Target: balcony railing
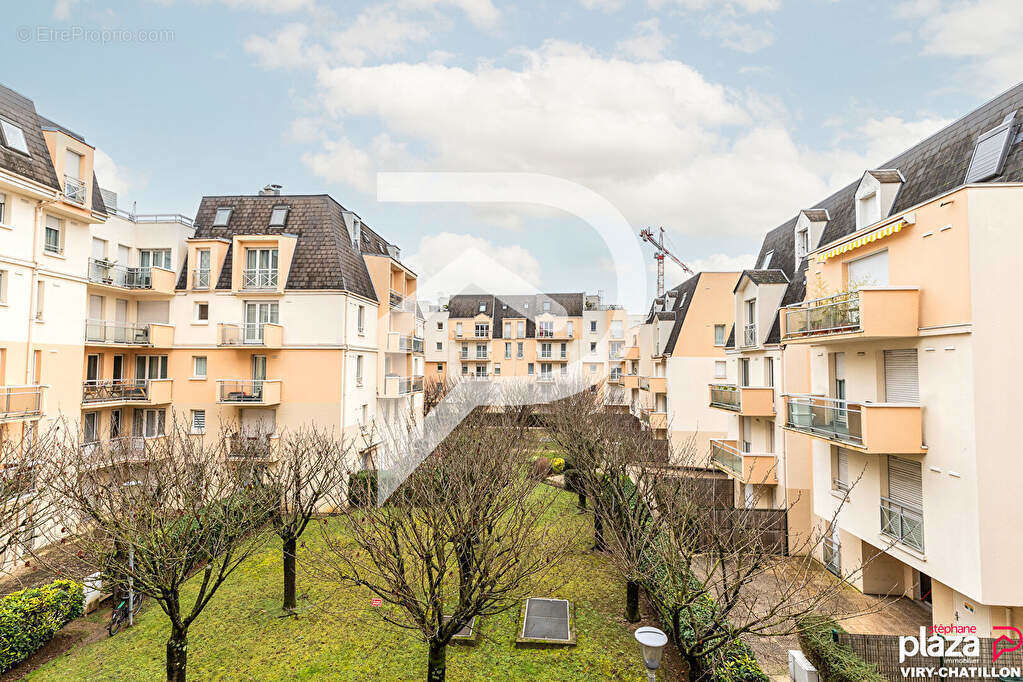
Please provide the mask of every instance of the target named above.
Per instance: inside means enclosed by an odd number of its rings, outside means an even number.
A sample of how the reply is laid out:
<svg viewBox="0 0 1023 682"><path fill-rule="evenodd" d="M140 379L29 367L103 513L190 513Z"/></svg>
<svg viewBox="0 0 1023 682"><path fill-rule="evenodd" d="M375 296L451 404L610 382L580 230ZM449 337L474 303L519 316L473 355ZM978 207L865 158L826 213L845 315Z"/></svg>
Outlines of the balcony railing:
<svg viewBox="0 0 1023 682"><path fill-rule="evenodd" d="M80 445L82 453L91 461L91 465L98 468L132 462L144 461L147 457L146 448L146 439L141 436L114 437L106 441L94 440L85 442Z"/></svg>
<svg viewBox="0 0 1023 682"><path fill-rule="evenodd" d="M131 289L152 289L152 271L150 267L131 267L120 265L116 265L112 262L100 259L90 258L88 277L91 282Z"/></svg>
<svg viewBox="0 0 1023 682"><path fill-rule="evenodd" d="M888 498L882 497L880 505L881 529L882 533L908 546L920 551L924 550L924 531L922 509L913 506L902 504Z"/></svg>
<svg viewBox="0 0 1023 682"><path fill-rule="evenodd" d="M271 452L270 434L256 435L257 436L248 435L234 434L228 438L228 454L230 458L254 460L269 459Z"/></svg>
<svg viewBox="0 0 1023 682"><path fill-rule="evenodd" d="M417 375L412 378L412 392L422 392L424 387L424 377L421 375Z"/></svg>
<svg viewBox="0 0 1023 682"><path fill-rule="evenodd" d="M225 403L264 403L265 380L218 380L218 402Z"/></svg>
<svg viewBox="0 0 1023 682"><path fill-rule="evenodd" d="M243 288L248 289L276 289L278 286L278 269L274 268L257 268L243 270Z"/></svg>
<svg viewBox="0 0 1023 682"><path fill-rule="evenodd" d="M710 384L710 406L731 410L738 412L741 407L741 393L735 385L723 384Z"/></svg>
<svg viewBox="0 0 1023 682"><path fill-rule="evenodd" d="M859 446L863 446L862 410L861 405L844 400L815 396L790 396L787 402L786 425L790 428L814 435Z"/></svg>
<svg viewBox="0 0 1023 682"><path fill-rule="evenodd" d="M86 200L86 186L83 180L69 175L65 175L65 185L64 194L66 199L71 202L84 205Z"/></svg>
<svg viewBox="0 0 1023 682"><path fill-rule="evenodd" d="M555 378L554 374L550 372L542 372L537 375L537 381L545 383L554 382Z"/></svg>
<svg viewBox="0 0 1023 682"><path fill-rule="evenodd" d="M719 440L711 440L712 462L731 472L741 479L743 476L743 461L742 454L735 448L723 441Z"/></svg>
<svg viewBox="0 0 1023 682"><path fill-rule="evenodd" d="M424 339L415 335L412 339L412 353L424 353Z"/></svg>
<svg viewBox="0 0 1023 682"><path fill-rule="evenodd" d="M210 282L211 274L209 268L205 269L194 269L192 272L192 289L205 290L210 289Z"/></svg>
<svg viewBox="0 0 1023 682"><path fill-rule="evenodd" d="M85 321L85 343L106 344L117 344L146 345L150 344L150 329L148 325L139 325L120 322L113 322L90 319Z"/></svg>
<svg viewBox="0 0 1023 682"><path fill-rule="evenodd" d="M19 386L0 386L0 419L9 419L38 416L41 412L42 385L21 385Z"/></svg>
<svg viewBox="0 0 1023 682"><path fill-rule="evenodd" d="M148 380L142 379L121 379L119 380L95 380L83 382L83 388L82 403L94 403L120 401L132 401L145 402L149 400L150 384Z"/></svg>
<svg viewBox="0 0 1023 682"><path fill-rule="evenodd" d="M395 307L399 307L403 304L404 297L402 294L392 289L389 292L389 302L391 306Z"/></svg>
<svg viewBox="0 0 1023 682"><path fill-rule="evenodd" d="M785 337L797 337L839 333L858 330L860 326L860 291L851 291L809 301L797 307L785 308Z"/></svg>
<svg viewBox="0 0 1023 682"><path fill-rule="evenodd" d="M756 324L745 324L743 330L742 347L751 347L757 345L757 328Z"/></svg>

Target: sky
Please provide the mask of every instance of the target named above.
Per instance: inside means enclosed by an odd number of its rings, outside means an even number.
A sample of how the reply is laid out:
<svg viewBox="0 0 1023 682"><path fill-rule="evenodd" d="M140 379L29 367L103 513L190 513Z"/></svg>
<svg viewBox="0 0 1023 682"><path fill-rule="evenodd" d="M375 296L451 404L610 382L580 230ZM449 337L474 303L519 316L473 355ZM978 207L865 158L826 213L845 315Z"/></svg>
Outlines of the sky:
<svg viewBox="0 0 1023 682"><path fill-rule="evenodd" d="M128 3L93 0L40 0L7 6L0 49L0 82L34 100L40 113L83 135L96 149L99 184L118 192L120 208L193 215L203 195L254 193L268 183L281 183L285 193L328 193L394 244L425 283L464 253L480 251L513 268L524 283L548 291L601 291L615 302L617 267L648 285L623 301L632 310L644 309L653 290L653 249L644 245L642 263L623 263L592 225L563 209L529 203L400 202L377 200L378 171L533 172L576 183L611 203L633 229L665 227L670 250L695 271L751 268L764 233L1014 84L1023 71L1023 3L1016 0L542 0L383 0L337 3L320 0L144 0ZM467 284L504 292L500 272L464 258ZM667 264L667 285L684 280L681 268Z"/></svg>

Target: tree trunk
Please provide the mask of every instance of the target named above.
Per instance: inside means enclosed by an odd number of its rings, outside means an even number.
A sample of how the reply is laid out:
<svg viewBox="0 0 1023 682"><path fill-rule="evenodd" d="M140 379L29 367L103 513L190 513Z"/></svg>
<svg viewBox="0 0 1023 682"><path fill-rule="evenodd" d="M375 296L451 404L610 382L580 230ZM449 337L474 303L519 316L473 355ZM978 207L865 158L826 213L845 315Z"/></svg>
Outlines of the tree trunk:
<svg viewBox="0 0 1023 682"><path fill-rule="evenodd" d="M603 551L605 547L603 536L603 526L601 518L601 513L596 507L594 510L594 544L593 549L597 551Z"/></svg>
<svg viewBox="0 0 1023 682"><path fill-rule="evenodd" d="M459 569L459 603L464 604L468 602L471 579L472 564L471 553L472 552L471 545L467 546L463 545L462 549L457 549L455 553Z"/></svg>
<svg viewBox="0 0 1023 682"><path fill-rule="evenodd" d="M444 682L446 669L446 645L442 645L435 641L429 641L429 654L427 682Z"/></svg>
<svg viewBox="0 0 1023 682"><path fill-rule="evenodd" d="M627 591L626 598L626 604L625 617L628 622L633 623L640 620L639 609L639 590L640 586L638 581L630 580L626 584Z"/></svg>
<svg viewBox="0 0 1023 682"><path fill-rule="evenodd" d="M187 644L187 630L172 625L172 631L166 646L166 675L168 682L185 682L186 678Z"/></svg>
<svg viewBox="0 0 1023 682"><path fill-rule="evenodd" d="M586 508L586 495L582 492L578 492L578 504L579 508L585 510Z"/></svg>
<svg viewBox="0 0 1023 682"><path fill-rule="evenodd" d="M289 537L283 541L283 564L284 598L283 607L286 611L295 609L297 605L296 600L296 546L297 542L294 537Z"/></svg>

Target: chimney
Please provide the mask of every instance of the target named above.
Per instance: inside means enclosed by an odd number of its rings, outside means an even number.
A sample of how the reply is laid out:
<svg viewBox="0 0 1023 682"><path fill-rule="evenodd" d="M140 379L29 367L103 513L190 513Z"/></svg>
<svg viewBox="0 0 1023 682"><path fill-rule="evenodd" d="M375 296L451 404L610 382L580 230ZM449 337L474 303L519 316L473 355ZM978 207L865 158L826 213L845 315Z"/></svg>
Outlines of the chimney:
<svg viewBox="0 0 1023 682"><path fill-rule="evenodd" d="M282 188L281 184L267 184L259 193L260 196L279 196Z"/></svg>

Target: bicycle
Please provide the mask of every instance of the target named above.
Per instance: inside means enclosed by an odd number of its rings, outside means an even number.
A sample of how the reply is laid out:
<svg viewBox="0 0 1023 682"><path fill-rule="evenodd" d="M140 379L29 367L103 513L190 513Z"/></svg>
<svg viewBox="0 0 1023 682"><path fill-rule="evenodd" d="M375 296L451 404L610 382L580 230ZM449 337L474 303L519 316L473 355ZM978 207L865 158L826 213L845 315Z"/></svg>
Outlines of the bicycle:
<svg viewBox="0 0 1023 682"><path fill-rule="evenodd" d="M121 602L112 610L110 622L108 626L108 633L111 637L116 634L128 620L128 598L126 595ZM137 617L144 599L143 594L135 593L133 600L133 617Z"/></svg>

